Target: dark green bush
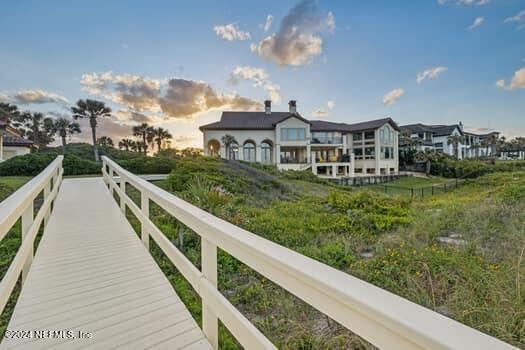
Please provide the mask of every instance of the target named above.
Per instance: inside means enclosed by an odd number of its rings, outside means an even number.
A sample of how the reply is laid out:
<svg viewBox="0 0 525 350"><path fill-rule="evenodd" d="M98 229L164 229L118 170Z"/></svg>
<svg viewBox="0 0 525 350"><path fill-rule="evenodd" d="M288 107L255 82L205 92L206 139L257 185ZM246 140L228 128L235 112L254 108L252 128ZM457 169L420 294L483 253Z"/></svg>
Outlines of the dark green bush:
<svg viewBox="0 0 525 350"><path fill-rule="evenodd" d="M45 169L56 157L56 155L51 153L43 153L37 152L21 156L17 156L0 163L0 176L35 176ZM64 171L64 175L77 175L100 174L101 165L93 161L87 160L74 155L66 155L63 162Z"/></svg>
<svg viewBox="0 0 525 350"><path fill-rule="evenodd" d="M144 156L140 156L132 159L120 160L116 160L120 165L127 170L135 174L167 174L171 172L175 167L176 161L172 159L148 157Z"/></svg>
<svg viewBox="0 0 525 350"><path fill-rule="evenodd" d="M451 178L476 178L486 174L497 172L505 172L516 171L525 169L525 161L513 161L497 162L494 164L486 161L474 160L457 160L451 157L443 156L439 160L432 163L431 166L431 174Z"/></svg>

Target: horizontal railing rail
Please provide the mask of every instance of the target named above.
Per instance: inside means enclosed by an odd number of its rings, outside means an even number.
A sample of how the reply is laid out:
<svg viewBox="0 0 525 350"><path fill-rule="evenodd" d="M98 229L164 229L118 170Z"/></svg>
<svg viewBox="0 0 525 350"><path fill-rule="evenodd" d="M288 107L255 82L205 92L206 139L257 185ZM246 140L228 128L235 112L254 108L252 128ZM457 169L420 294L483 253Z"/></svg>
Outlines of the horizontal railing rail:
<svg viewBox="0 0 525 350"><path fill-rule="evenodd" d="M203 331L214 347L218 347L218 320L219 318L243 347L250 349L268 349L276 347L228 301L217 289L217 246L221 249L376 346L389 349L514 349L512 346L469 327L361 280L263 238L223 220L132 174L107 157L103 157L103 176L111 192L116 192L120 198L121 209L125 212L127 206L141 223L141 238L148 248L150 235L161 249L202 298L203 312ZM202 272L198 270L164 235L149 218L149 204L151 200L201 237ZM125 193L127 182L141 193L141 206L136 205ZM113 176L119 176L121 180L118 185Z"/></svg>
<svg viewBox="0 0 525 350"><path fill-rule="evenodd" d="M51 212L53 203L57 195L62 180L63 172L62 164L63 156L59 156L39 174L24 185L10 196L0 203L0 241L2 240L19 219L21 219L21 244L14 258L0 283L0 312L3 310L21 274L22 274L22 284L25 280L28 272L31 265L34 254L34 242L43 221L45 226L49 219ZM43 190L43 202L35 216L34 209L34 201Z"/></svg>

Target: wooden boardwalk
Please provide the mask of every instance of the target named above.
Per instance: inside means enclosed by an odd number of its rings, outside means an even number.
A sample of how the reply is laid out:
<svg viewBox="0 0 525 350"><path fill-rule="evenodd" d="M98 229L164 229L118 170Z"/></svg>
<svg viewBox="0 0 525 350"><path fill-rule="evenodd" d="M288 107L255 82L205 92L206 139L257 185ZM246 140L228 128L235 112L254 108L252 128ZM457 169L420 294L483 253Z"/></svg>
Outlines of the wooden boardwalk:
<svg viewBox="0 0 525 350"><path fill-rule="evenodd" d="M8 333L0 345L0 349L166 349L211 349L209 342L164 275L144 246L120 210L101 178L64 180L47 226L8 326L9 331L20 331L21 339L12 339Z"/></svg>

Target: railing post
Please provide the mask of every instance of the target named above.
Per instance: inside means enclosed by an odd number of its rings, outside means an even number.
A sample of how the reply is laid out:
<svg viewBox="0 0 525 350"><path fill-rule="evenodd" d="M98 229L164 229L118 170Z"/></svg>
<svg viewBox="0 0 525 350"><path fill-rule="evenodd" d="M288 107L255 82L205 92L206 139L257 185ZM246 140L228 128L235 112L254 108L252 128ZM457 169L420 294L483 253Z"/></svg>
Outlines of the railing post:
<svg viewBox="0 0 525 350"><path fill-rule="evenodd" d="M146 217L148 220L150 216L149 203L149 198L146 194L145 192L141 192L141 210L142 212ZM149 250L149 233L146 229L146 224L143 222L141 222L141 238L143 243L147 250Z"/></svg>
<svg viewBox="0 0 525 350"><path fill-rule="evenodd" d="M45 203L49 196L51 191L51 184L50 179L45 186L44 189L44 199L43 197L44 203ZM46 211L44 215L44 227L47 226L48 221L50 216L51 210L51 204L46 210Z"/></svg>
<svg viewBox="0 0 525 350"><path fill-rule="evenodd" d="M217 286L217 248L214 244L203 238L201 240L201 258L202 272L204 276L212 285ZM204 296L202 299L202 323L203 331L205 335L214 349L218 349L218 320L217 316L209 305Z"/></svg>
<svg viewBox="0 0 525 350"><path fill-rule="evenodd" d="M119 199L120 199L120 207L123 214L125 214L126 205L125 202L126 186L126 182L123 177L124 176L120 175L120 183L121 195Z"/></svg>
<svg viewBox="0 0 525 350"><path fill-rule="evenodd" d="M22 243L29 232L33 222L34 218L34 203L32 200L23 213L21 217ZM34 251L34 246L32 243L27 257L22 270L22 283L24 283L30 268L33 259Z"/></svg>
<svg viewBox="0 0 525 350"><path fill-rule="evenodd" d="M111 180L112 181L108 181L109 183L109 187L111 195L114 196L114 186L113 181L115 181L114 178L114 174L113 170L110 165L109 169L109 173L108 175Z"/></svg>

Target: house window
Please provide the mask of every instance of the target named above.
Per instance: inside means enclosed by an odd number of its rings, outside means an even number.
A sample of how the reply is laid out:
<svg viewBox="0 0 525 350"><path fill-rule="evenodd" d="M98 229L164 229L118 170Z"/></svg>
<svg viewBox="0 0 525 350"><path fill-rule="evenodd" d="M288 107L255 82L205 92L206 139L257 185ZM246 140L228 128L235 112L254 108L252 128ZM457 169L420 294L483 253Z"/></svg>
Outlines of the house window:
<svg viewBox="0 0 525 350"><path fill-rule="evenodd" d="M375 168L367 168L367 169L366 173L369 174L375 174Z"/></svg>
<svg viewBox="0 0 525 350"><path fill-rule="evenodd" d="M355 148L354 151L355 159L363 159L363 148Z"/></svg>
<svg viewBox="0 0 525 350"><path fill-rule="evenodd" d="M284 141L301 141L306 139L305 132L305 128L281 128L281 140Z"/></svg>
<svg viewBox="0 0 525 350"><path fill-rule="evenodd" d="M271 163L272 161L272 148L270 144L266 142L263 142L261 145L261 161L264 163Z"/></svg>
<svg viewBox="0 0 525 350"><path fill-rule="evenodd" d="M381 147L381 158L379 158L383 160L388 159L394 159L394 148L392 147Z"/></svg>
<svg viewBox="0 0 525 350"><path fill-rule="evenodd" d="M361 168L355 168L354 173L363 173L363 169Z"/></svg>
<svg viewBox="0 0 525 350"><path fill-rule="evenodd" d="M380 129L380 138L381 144L387 144L389 145L394 143L394 133L389 127L385 125L384 127Z"/></svg>
<svg viewBox="0 0 525 350"><path fill-rule="evenodd" d="M352 135L353 141L360 141L364 138L363 137L362 133L353 133Z"/></svg>
<svg viewBox="0 0 525 350"><path fill-rule="evenodd" d="M375 159L375 147L366 147L365 150L365 159Z"/></svg>
<svg viewBox="0 0 525 350"><path fill-rule="evenodd" d="M253 162L257 161L256 160L256 154L255 145L251 142L246 142L243 147L243 157L244 161Z"/></svg>

